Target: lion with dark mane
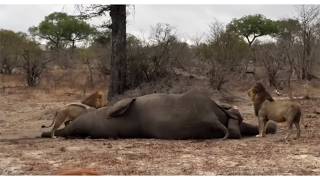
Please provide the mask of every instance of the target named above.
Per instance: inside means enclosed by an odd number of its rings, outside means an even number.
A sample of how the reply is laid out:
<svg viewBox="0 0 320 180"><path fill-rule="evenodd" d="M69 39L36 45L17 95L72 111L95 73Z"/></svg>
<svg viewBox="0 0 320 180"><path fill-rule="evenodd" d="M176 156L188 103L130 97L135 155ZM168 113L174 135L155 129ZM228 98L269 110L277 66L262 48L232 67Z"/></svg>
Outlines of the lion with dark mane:
<svg viewBox="0 0 320 180"><path fill-rule="evenodd" d="M299 138L301 133L300 126L300 120L302 113L300 105L298 103L290 101L275 101L271 96L266 90L264 86L260 83L256 83L248 92L248 95L253 103L254 110L255 114L258 118L259 126L259 133L257 137L265 137L266 124L268 120L272 120L278 122L288 122L288 131L285 137L286 142L291 133L293 124L296 126L297 132L296 138Z"/></svg>

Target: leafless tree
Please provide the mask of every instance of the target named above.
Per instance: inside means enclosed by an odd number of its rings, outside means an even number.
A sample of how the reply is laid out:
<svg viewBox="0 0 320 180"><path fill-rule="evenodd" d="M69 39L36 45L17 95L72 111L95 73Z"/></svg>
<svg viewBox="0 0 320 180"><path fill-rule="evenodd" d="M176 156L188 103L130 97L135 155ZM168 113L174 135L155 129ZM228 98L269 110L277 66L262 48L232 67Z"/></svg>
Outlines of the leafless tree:
<svg viewBox="0 0 320 180"><path fill-rule="evenodd" d="M319 16L320 10L318 5L303 5L298 7L298 15L297 19L298 19L301 25L301 30L299 36L301 43L301 47L299 53L299 74L301 79L305 79L310 80L312 77L312 66L314 65L315 57L311 55L313 54L314 48L316 42L315 40L317 29L319 22Z"/></svg>
<svg viewBox="0 0 320 180"><path fill-rule="evenodd" d="M211 67L209 74L210 83L215 89L220 90L223 84L225 84L232 75L237 72L241 69L241 63L244 58L248 53L248 47L244 40L234 33L230 31L225 30L223 24L216 21L210 25L210 32L208 41L206 45L201 48L203 59L209 62Z"/></svg>
<svg viewBox="0 0 320 180"><path fill-rule="evenodd" d="M280 70L283 65L285 60L285 56L284 56L282 51L279 50L275 43L270 43L268 44L263 44L258 46L255 50L255 56L257 60L261 62L266 71L268 79L269 85L272 86L277 89L279 88L278 83L277 77Z"/></svg>
<svg viewBox="0 0 320 180"><path fill-rule="evenodd" d="M37 86L40 82L41 75L45 69L47 64L51 61L46 57L44 52L39 48L38 48L36 44L32 42L30 42L24 50L24 52L22 55L22 68L24 69L28 86L33 87Z"/></svg>

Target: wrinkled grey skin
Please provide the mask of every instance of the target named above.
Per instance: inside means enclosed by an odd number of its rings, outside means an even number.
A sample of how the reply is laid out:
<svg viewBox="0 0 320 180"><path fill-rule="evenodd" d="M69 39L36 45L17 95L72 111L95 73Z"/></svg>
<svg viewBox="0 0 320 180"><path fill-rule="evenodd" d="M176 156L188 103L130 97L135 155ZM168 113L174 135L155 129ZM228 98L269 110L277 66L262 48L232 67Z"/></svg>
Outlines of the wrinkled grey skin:
<svg viewBox="0 0 320 180"><path fill-rule="evenodd" d="M152 94L134 98L123 99L110 107L104 107L87 113L80 116L63 129L56 131L55 135L64 137L83 138L89 137L92 138L147 138L170 139L196 139L219 138L240 138L243 136L253 136L258 134L258 127L242 122L242 117L238 111L228 110L219 106L204 93L197 90L193 90L183 94ZM270 123L266 133L274 133L276 130L276 124ZM41 137L48 137L48 132L44 132Z"/></svg>

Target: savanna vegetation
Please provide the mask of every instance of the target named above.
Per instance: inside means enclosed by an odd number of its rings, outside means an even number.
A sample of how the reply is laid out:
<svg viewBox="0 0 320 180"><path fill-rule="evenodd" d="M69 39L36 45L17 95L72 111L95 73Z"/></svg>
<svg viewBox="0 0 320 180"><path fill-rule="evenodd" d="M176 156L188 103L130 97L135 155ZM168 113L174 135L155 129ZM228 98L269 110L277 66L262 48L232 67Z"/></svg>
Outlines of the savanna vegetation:
<svg viewBox="0 0 320 180"><path fill-rule="evenodd" d="M319 175L319 119L320 114L319 103L320 83L319 79L320 25L320 5L297 6L295 14L279 19L272 19L262 14L249 14L242 17L236 17L229 22L223 23L213 19L205 35L193 37L186 41L180 39L179 31L170 24L154 22L145 38L127 32L127 16L134 16L134 6L118 5L97 5L81 6L74 6L79 13L74 15L56 11L43 18L39 24L35 24L26 32L18 32L8 29L0 29L0 117L0 175L49 175L64 174L66 170L75 170L79 175L81 171L95 172L105 175ZM237 107L243 116L243 121L253 124L258 124L247 90L259 80L276 101L291 98L300 103L307 127L301 129L301 138L284 143L282 138L287 125L279 123L277 133L263 138L243 138L239 140L218 141L213 139L202 140L114 139L52 139L38 138L42 131L41 126L53 121L55 112L73 102L79 102L91 92L98 90L108 93L108 105L121 98L136 96L152 93L181 93L193 88L204 88L208 90L210 97L220 104L226 103ZM100 18L104 21L100 24L92 24L92 18ZM273 89L280 91L281 96L275 96Z"/></svg>
<svg viewBox="0 0 320 180"><path fill-rule="evenodd" d="M256 14L235 18L231 22L224 24L215 20L209 25L210 30L205 37L194 37L192 43L183 42L178 38L176 29L169 24L159 23L153 25L148 39L142 39L132 34L127 34L125 29L126 19L125 6L93 5L79 8L81 13L77 16L59 12L55 12L48 15L37 25L30 27L28 33L16 32L6 29L0 29L0 73L5 75L20 74L24 76L25 82L22 86L37 87L47 83L52 80L51 86L56 87L65 75L77 69L83 69L85 74L85 82L82 87L94 88L100 82L110 80L109 92L110 98L127 90L139 87L142 83L157 82L164 79L173 79L177 72L184 71L192 74L194 67L202 69L199 73L207 78L211 88L219 91L233 81L245 81L260 80L267 82L269 86L278 89L286 89L290 92L292 80L300 80L306 82L318 78L316 71L319 63L317 59L318 55L320 38L319 10L319 6L298 6L296 18L287 18L272 20L261 14ZM98 26L91 25L88 20L98 16L104 16L107 21ZM58 77L52 70L58 70L64 73ZM112 19L108 21L108 13Z"/></svg>

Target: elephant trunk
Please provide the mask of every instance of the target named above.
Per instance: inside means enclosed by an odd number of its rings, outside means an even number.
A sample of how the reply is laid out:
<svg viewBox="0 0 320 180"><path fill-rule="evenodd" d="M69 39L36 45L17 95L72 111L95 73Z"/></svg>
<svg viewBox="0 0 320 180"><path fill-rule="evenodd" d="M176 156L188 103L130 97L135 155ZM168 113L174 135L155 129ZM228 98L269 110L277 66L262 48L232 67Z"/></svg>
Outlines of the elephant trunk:
<svg viewBox="0 0 320 180"><path fill-rule="evenodd" d="M50 138L51 136L51 132L43 132L41 135L42 138Z"/></svg>
<svg viewBox="0 0 320 180"><path fill-rule="evenodd" d="M253 136L259 134L259 131L257 126L256 125L252 125L244 122L242 123L241 123L240 127L241 135L244 136ZM267 125L266 133L269 134L275 134L277 130L277 126L275 122L271 122L271 120Z"/></svg>

